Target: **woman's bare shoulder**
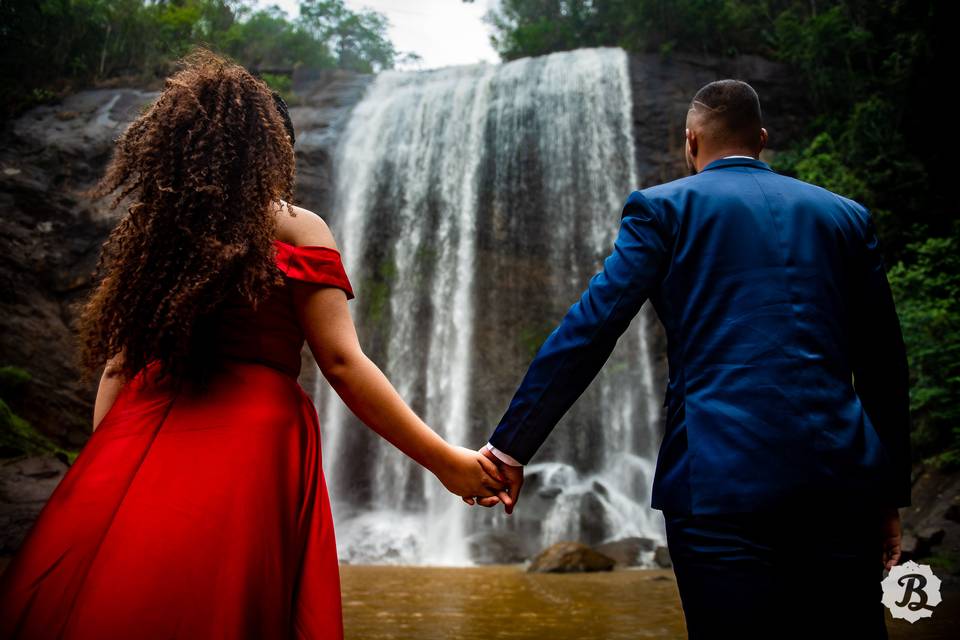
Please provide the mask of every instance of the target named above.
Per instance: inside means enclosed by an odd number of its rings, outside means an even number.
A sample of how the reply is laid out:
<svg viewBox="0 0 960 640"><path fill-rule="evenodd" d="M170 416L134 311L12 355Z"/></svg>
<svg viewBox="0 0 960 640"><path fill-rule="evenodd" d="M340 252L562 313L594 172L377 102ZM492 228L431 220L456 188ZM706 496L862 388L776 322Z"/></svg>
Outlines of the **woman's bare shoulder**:
<svg viewBox="0 0 960 640"><path fill-rule="evenodd" d="M324 246L339 250L332 233L325 221L317 214L307 209L281 200L279 205L275 205L274 210L278 220L277 236L280 241L296 246Z"/></svg>

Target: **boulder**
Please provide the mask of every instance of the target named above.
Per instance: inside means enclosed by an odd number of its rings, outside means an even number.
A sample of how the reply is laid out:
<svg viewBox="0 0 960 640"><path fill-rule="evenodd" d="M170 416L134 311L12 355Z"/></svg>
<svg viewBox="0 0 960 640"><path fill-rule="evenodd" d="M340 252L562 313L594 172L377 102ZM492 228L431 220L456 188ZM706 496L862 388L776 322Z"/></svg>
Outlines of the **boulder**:
<svg viewBox="0 0 960 640"><path fill-rule="evenodd" d="M613 569L616 563L613 559L596 551L585 545L574 542L559 542L549 547L534 558L528 568L527 572L552 573L565 573L603 571L609 571Z"/></svg>
<svg viewBox="0 0 960 640"><path fill-rule="evenodd" d="M918 542L917 537L908 532L903 532L901 536L901 554L900 563L907 562L905 561L922 557L922 554L918 553Z"/></svg>
<svg viewBox="0 0 960 640"><path fill-rule="evenodd" d="M478 564L509 564L525 562L532 554L530 547L530 538L518 532L510 531L488 530L475 534L468 539L469 550L471 559Z"/></svg>
<svg viewBox="0 0 960 640"><path fill-rule="evenodd" d="M654 560L657 565L662 568L672 568L672 563L669 552L668 547L664 546L658 546L654 553Z"/></svg>
<svg viewBox="0 0 960 640"><path fill-rule="evenodd" d="M649 538L639 537L630 537L605 543L594 547L595 551L614 559L619 566L641 566L640 556L642 552L654 551L657 545L655 541Z"/></svg>

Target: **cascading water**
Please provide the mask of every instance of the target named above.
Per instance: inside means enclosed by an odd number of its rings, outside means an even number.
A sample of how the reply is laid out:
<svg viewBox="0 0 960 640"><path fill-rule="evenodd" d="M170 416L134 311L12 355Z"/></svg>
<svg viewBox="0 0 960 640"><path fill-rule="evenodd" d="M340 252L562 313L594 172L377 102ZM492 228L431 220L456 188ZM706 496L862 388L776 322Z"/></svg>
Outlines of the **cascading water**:
<svg viewBox="0 0 960 640"><path fill-rule="evenodd" d="M380 73L353 111L337 150L335 207L329 218L358 297L350 305L363 347L419 415L451 443L478 449L491 433L540 343L577 298L611 250L624 200L636 183L627 56L619 49L587 49L494 65L455 67L423 72ZM324 467L333 500L339 550L343 561L457 565L519 559L563 538L594 544L636 535L664 541L661 516L647 507L660 435L660 406L648 337L654 313L647 303L616 347L607 365L560 423L527 470L527 482L515 514L467 506L427 472L363 426L324 382L314 391L322 422Z"/></svg>

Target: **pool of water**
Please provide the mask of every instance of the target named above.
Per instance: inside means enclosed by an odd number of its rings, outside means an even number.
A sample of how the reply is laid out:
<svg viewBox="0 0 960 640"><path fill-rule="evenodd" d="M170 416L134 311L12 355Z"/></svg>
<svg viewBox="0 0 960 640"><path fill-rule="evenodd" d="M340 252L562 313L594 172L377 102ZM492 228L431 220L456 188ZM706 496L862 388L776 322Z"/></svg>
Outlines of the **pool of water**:
<svg viewBox="0 0 960 640"><path fill-rule="evenodd" d="M583 574L527 574L519 564L462 568L398 566L342 565L341 572L344 619L347 640L463 640L495 638L569 640L613 640L643 638L685 639L686 635L681 604L672 570L628 570ZM891 640L927 640L958 637L956 631L960 616L960 591L944 591L944 601L935 609L933 617L912 624L886 616Z"/></svg>
<svg viewBox="0 0 960 640"><path fill-rule="evenodd" d="M583 640L615 640L631 638L664 638L684 640L686 635L681 604L672 570L628 570L583 574L527 574L520 565L501 565L465 568L359 565L340 565L346 640L485 640L491 638L526 640ZM943 590L943 599L931 617L912 624L886 616L890 640L937 640L958 637L957 629L960 624L960 589ZM10 559L0 556L0 574Z"/></svg>

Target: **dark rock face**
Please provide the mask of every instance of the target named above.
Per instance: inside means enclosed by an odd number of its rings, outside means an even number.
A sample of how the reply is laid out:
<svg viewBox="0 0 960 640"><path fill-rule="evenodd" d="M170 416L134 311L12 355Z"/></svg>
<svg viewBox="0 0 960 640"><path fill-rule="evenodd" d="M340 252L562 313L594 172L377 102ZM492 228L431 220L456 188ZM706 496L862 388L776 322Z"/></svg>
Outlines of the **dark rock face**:
<svg viewBox="0 0 960 640"><path fill-rule="evenodd" d="M585 545L574 542L561 542L553 545L542 552L532 560L527 570L529 572L548 573L568 573L602 571L609 571L613 569L616 563L613 559L598 552Z"/></svg>
<svg viewBox="0 0 960 640"><path fill-rule="evenodd" d="M293 91L300 99L301 106L290 106L290 112L297 136L295 145L297 169L296 192L296 203L326 218L333 207L333 158L340 135L353 107L361 98L372 77L339 70L297 70L293 75Z"/></svg>
<svg viewBox="0 0 960 640"><path fill-rule="evenodd" d="M58 104L38 107L6 124L0 136L0 363L24 367L33 377L19 398L8 398L16 412L43 432L67 446L80 447L90 435L96 382L81 384L74 358L76 346L71 326L76 314L74 306L88 294L100 247L124 210L122 206L107 213L108 197L96 205L74 193L91 186L101 176L112 153L113 141L160 93L121 88L81 91ZM302 73L294 78L294 87L310 106L290 108L297 132L297 202L321 215L330 208L331 165L339 128L370 78L340 71L315 74Z"/></svg>
<svg viewBox="0 0 960 640"><path fill-rule="evenodd" d="M109 157L112 141L154 95L133 89L83 91L66 99L62 104L37 107L5 127L0 146L0 355L0 363L18 365L31 373L33 380L24 387L23 397L11 399L14 409L44 433L69 446L79 447L89 435L95 388L80 383L74 360L75 347L70 326L74 315L71 307L87 293L100 246L115 221L74 195L73 190L88 187L99 177Z"/></svg>
<svg viewBox="0 0 960 640"><path fill-rule="evenodd" d="M923 564L930 564L934 574L942 580L945 586L953 588L960 586L960 564L956 560L960 555L960 519L957 514L960 509L960 474L948 473L931 468L924 468L918 465L914 472L915 479L912 494L913 506L900 509L902 529L903 533L900 564L910 560Z"/></svg>
<svg viewBox="0 0 960 640"><path fill-rule="evenodd" d="M760 100L764 126L769 134L767 148L760 158L768 162L776 153L795 141L806 118L806 106L803 94L799 92L793 76L786 66L754 55L744 55L731 58L678 54L664 58L657 54L636 54L630 56L630 65L639 189L688 175L684 157L686 115L690 101L702 86L714 80L733 78L747 82L756 90Z"/></svg>
<svg viewBox="0 0 960 640"><path fill-rule="evenodd" d="M68 467L55 457L40 456L24 457L0 461L0 555L12 555L19 547L42 509L62 478Z"/></svg>

